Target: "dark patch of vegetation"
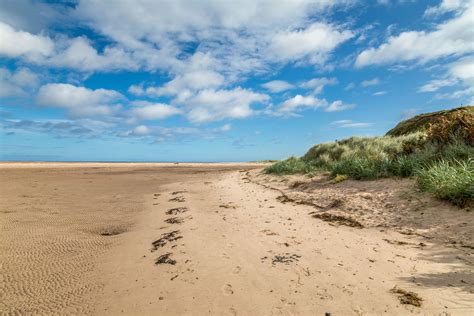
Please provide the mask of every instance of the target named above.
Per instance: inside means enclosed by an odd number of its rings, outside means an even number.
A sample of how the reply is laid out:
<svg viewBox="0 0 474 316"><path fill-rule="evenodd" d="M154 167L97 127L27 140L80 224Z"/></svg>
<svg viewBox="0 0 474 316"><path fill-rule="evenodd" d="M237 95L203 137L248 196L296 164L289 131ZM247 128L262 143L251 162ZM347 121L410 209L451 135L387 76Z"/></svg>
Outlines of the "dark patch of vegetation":
<svg viewBox="0 0 474 316"><path fill-rule="evenodd" d="M280 161L265 169L266 173L285 174L293 174L297 173L310 174L320 170L330 172L334 182L339 182L349 177L353 179L362 180L375 179L385 177L415 177L420 189L429 192L442 199L446 199L460 205L474 199L474 160L474 106L463 107L463 108L420 115L406 121L402 122L383 137L353 137L339 141L320 144L313 146L302 158L292 157L284 161Z"/></svg>
<svg viewBox="0 0 474 316"><path fill-rule="evenodd" d="M399 299L401 304L414 305L412 306L420 307L423 300L417 293L398 288L392 288L391 292L397 295Z"/></svg>
<svg viewBox="0 0 474 316"><path fill-rule="evenodd" d="M152 241L152 246L153 246L151 250L152 252L157 250L157 249L162 247L171 242L177 241L177 240L182 238L183 237L178 234L181 233L177 230L171 232L162 234L161 238L158 239L153 242Z"/></svg>
<svg viewBox="0 0 474 316"><path fill-rule="evenodd" d="M155 261L155 263L156 265L161 264L167 264L174 265L178 262L175 260L170 258L170 255L171 257L172 253L167 253L158 257Z"/></svg>
<svg viewBox="0 0 474 316"><path fill-rule="evenodd" d="M417 132L425 132L432 126L436 126L441 122L463 126L466 126L466 119L471 121L474 114L474 106L466 106L448 110L440 111L418 115L412 118L403 121L398 124L392 129L387 132L386 136L399 136L411 134Z"/></svg>
<svg viewBox="0 0 474 316"><path fill-rule="evenodd" d="M363 228L363 225L361 224L357 221L349 217L338 215L327 213L318 213L313 215L314 218L318 218L324 221L334 223L341 225L358 228Z"/></svg>

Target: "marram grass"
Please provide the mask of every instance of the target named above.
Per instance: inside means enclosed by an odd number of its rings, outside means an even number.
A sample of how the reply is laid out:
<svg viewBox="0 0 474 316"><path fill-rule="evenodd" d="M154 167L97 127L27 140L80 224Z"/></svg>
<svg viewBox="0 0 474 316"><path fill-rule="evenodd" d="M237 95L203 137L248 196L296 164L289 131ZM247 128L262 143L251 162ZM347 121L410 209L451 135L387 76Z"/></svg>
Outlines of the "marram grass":
<svg viewBox="0 0 474 316"><path fill-rule="evenodd" d="M416 174L418 186L424 191L430 192L442 199L450 200L457 204L463 204L470 199L474 199L474 159L469 159L466 161L459 161L455 160L451 161L442 160L430 166L426 166L419 169Z"/></svg>

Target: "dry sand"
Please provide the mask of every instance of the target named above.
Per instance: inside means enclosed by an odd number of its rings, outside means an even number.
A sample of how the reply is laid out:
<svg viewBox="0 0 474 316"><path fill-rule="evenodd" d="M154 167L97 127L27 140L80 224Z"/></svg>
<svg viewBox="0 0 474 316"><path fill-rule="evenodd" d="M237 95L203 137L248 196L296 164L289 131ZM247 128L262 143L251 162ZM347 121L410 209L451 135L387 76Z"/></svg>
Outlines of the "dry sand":
<svg viewBox="0 0 474 316"><path fill-rule="evenodd" d="M0 314L193 315L315 315L330 311L333 315L360 314L393 314L468 315L474 313L473 246L473 213L436 200L413 190L413 182L392 180L330 184L325 178L281 177L262 175L259 164L46 164L11 164L0 166L0 260L1 268L0 291Z"/></svg>

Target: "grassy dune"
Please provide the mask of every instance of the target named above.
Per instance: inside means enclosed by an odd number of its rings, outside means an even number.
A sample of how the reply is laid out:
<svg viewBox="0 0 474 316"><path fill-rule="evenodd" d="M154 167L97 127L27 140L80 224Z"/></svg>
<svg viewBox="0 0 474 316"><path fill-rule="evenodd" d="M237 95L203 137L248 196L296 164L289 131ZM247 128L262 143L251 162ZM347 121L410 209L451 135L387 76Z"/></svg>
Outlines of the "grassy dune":
<svg viewBox="0 0 474 316"><path fill-rule="evenodd" d="M305 173L310 175L321 170L330 172L332 177L340 179L351 178L359 180L374 179L385 177L415 177L420 189L431 192L440 198L449 200L457 204L462 204L474 199L474 107L470 106L451 110L419 115L411 119L401 122L384 136L380 137L353 137L339 141L314 145L302 158L293 157L276 163L264 170L268 173L283 174Z"/></svg>

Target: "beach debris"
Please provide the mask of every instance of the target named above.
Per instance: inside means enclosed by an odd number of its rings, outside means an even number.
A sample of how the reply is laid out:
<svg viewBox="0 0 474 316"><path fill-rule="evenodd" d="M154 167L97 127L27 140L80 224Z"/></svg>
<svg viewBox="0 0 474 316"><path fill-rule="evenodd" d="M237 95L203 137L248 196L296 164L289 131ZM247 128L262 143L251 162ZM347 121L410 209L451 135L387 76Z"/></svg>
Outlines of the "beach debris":
<svg viewBox="0 0 474 316"><path fill-rule="evenodd" d="M421 307L421 304L423 300L417 293L405 290L400 288L395 287L390 290L390 291L398 296L399 299L401 304L412 305L417 307Z"/></svg>
<svg viewBox="0 0 474 316"><path fill-rule="evenodd" d="M174 198L169 199L170 202L185 202L185 198L182 196L177 196Z"/></svg>
<svg viewBox="0 0 474 316"><path fill-rule="evenodd" d="M321 214L316 214L312 215L312 217L320 219L327 222L334 223L341 225L358 228L363 228L364 226L360 223L354 219L345 216L327 213L319 213Z"/></svg>
<svg viewBox="0 0 474 316"><path fill-rule="evenodd" d="M291 263L299 261L299 258L301 258L301 256L296 254L284 253L286 254L279 255L275 255L272 259L272 264L274 265L277 263L282 263L287 265Z"/></svg>
<svg viewBox="0 0 474 316"><path fill-rule="evenodd" d="M172 195L176 195L188 192L186 190L182 190L180 191L175 191L170 194Z"/></svg>
<svg viewBox="0 0 474 316"><path fill-rule="evenodd" d="M290 188L295 189L306 184L308 182L302 181L297 180L297 181L292 182L289 186Z"/></svg>
<svg viewBox="0 0 474 316"><path fill-rule="evenodd" d="M266 229L259 231L265 234L265 235L270 236L278 235L278 233L274 232L269 229Z"/></svg>
<svg viewBox="0 0 474 316"><path fill-rule="evenodd" d="M385 239L387 238L383 239L385 241L390 244L397 245L408 245L412 243L410 243L405 241L395 240Z"/></svg>
<svg viewBox="0 0 474 316"><path fill-rule="evenodd" d="M333 199L325 208L327 209L338 208L344 205L345 201L344 200L340 198L335 198L337 199Z"/></svg>
<svg viewBox="0 0 474 316"><path fill-rule="evenodd" d="M171 257L172 253L167 253L158 257L155 261L155 263L156 265L161 264L167 264L174 265L178 262L175 260L170 258L170 255Z"/></svg>
<svg viewBox="0 0 474 316"><path fill-rule="evenodd" d="M170 209L167 211L166 212L167 215L175 215L189 211L187 207L176 207L178 208L174 208Z"/></svg>
<svg viewBox="0 0 474 316"><path fill-rule="evenodd" d="M180 233L179 230L176 230L171 232L162 234L161 238L160 238L156 240L152 243L153 247L151 251L153 252L154 251L170 242L173 242L183 237L178 234Z"/></svg>
<svg viewBox="0 0 474 316"><path fill-rule="evenodd" d="M121 234L127 231L126 230L124 227L117 226L119 227L110 227L106 228L100 232L100 235L103 236L113 236Z"/></svg>
<svg viewBox="0 0 474 316"><path fill-rule="evenodd" d="M237 206L229 204L223 204L219 205L219 208L229 208L236 209L237 207Z"/></svg>
<svg viewBox="0 0 474 316"><path fill-rule="evenodd" d="M180 217L173 217L166 219L165 222L171 224L180 224L184 222L184 219Z"/></svg>

